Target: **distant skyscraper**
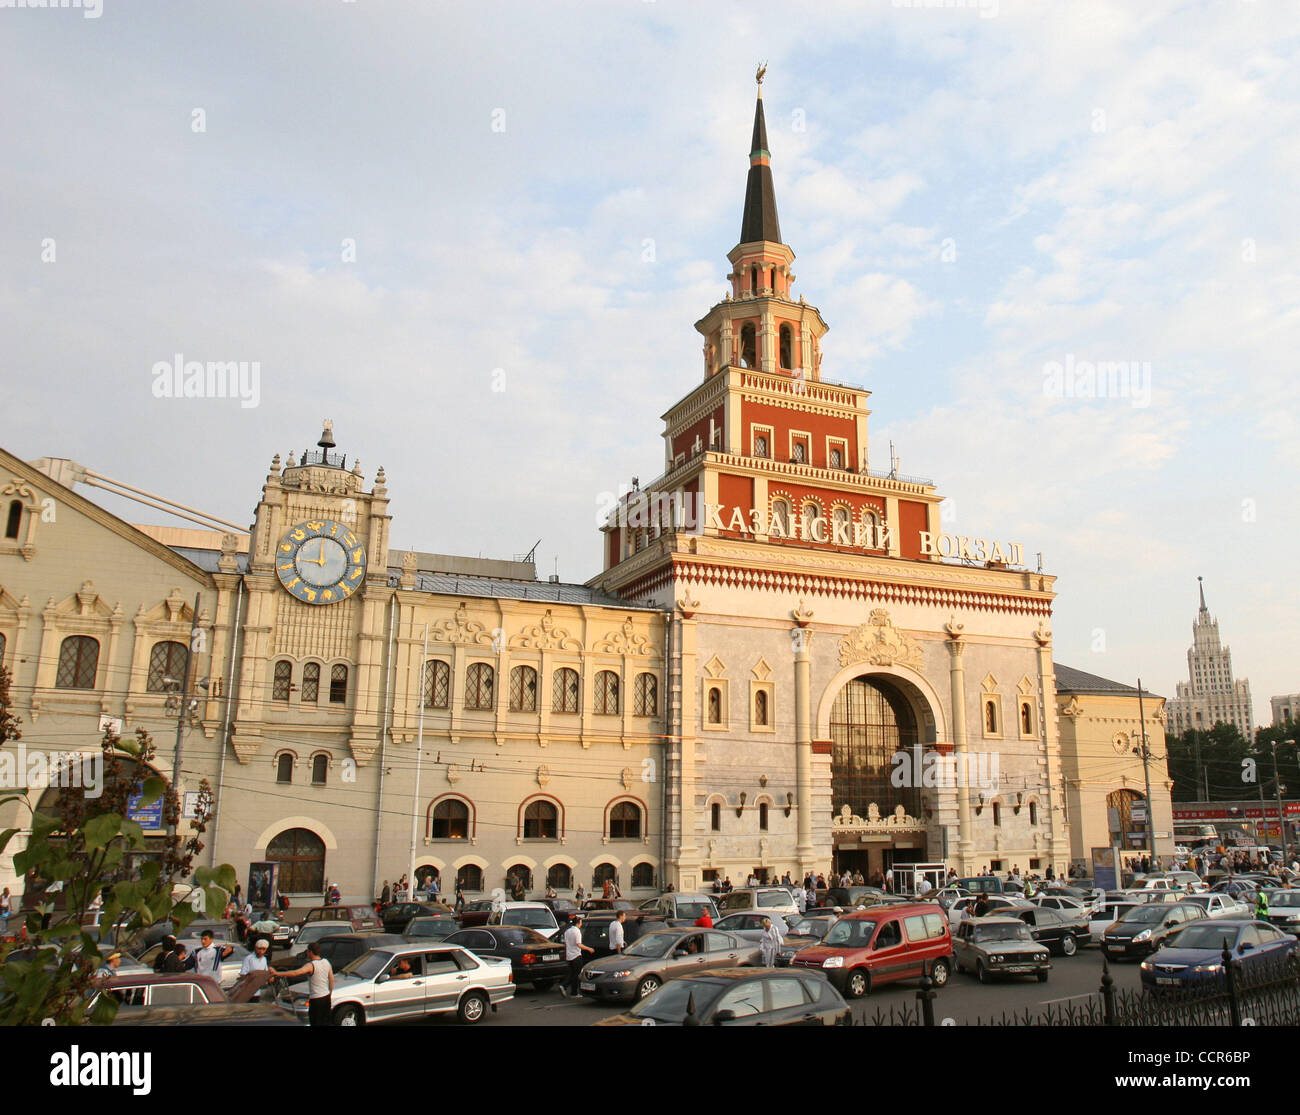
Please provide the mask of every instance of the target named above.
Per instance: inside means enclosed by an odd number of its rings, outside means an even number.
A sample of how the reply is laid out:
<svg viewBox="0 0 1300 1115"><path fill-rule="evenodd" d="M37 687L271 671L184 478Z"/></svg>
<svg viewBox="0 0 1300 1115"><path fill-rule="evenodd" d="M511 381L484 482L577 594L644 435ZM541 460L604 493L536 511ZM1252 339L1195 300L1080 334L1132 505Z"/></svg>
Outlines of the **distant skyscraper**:
<svg viewBox="0 0 1300 1115"><path fill-rule="evenodd" d="M1218 722L1234 724L1248 740L1252 738L1254 729L1249 682L1245 679L1233 681L1230 648L1221 646L1218 621L1211 617L1206 604L1202 582L1200 586L1200 607L1193 628L1193 646L1187 651L1190 681L1177 683L1175 698L1167 702L1168 725L1171 733L1181 733L1189 729L1209 730Z"/></svg>

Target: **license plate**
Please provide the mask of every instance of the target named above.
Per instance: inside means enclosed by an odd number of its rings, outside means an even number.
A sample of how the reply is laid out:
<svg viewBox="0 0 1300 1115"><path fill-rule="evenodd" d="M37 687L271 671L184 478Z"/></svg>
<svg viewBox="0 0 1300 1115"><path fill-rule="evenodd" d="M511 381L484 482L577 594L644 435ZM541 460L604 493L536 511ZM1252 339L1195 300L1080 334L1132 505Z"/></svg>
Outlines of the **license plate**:
<svg viewBox="0 0 1300 1115"><path fill-rule="evenodd" d="M1156 982L1158 985L1167 986L1177 986L1180 982L1176 977L1157 977Z"/></svg>
<svg viewBox="0 0 1300 1115"><path fill-rule="evenodd" d="M580 990L589 991L593 991L597 988L594 982L586 981L581 981L579 985Z"/></svg>
<svg viewBox="0 0 1300 1115"><path fill-rule="evenodd" d="M1015 974L1022 974L1034 971L1032 967L1020 965L1021 966L1011 966L1004 969L1004 971Z"/></svg>

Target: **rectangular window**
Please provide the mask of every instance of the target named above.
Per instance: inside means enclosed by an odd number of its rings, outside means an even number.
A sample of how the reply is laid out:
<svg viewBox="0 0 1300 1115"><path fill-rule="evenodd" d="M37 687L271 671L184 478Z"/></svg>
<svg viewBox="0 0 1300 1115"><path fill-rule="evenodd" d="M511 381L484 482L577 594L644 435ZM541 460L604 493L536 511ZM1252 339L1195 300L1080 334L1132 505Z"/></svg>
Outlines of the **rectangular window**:
<svg viewBox="0 0 1300 1115"><path fill-rule="evenodd" d="M331 669L331 674L329 698L330 703L347 703L348 667L344 665L334 665Z"/></svg>

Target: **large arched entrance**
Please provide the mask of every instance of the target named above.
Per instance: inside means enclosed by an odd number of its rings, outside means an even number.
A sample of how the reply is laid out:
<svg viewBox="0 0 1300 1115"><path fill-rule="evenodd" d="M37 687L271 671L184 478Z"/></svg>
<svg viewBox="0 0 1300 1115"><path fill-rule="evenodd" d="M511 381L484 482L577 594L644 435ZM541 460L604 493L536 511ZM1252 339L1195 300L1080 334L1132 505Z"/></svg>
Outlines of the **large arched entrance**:
<svg viewBox="0 0 1300 1115"><path fill-rule="evenodd" d="M1144 796L1133 789L1121 788L1107 794L1107 817L1111 845L1126 850L1147 850L1147 829L1146 804Z"/></svg>
<svg viewBox="0 0 1300 1115"><path fill-rule="evenodd" d="M830 711L831 768L833 868L837 873L861 873L865 881L895 864L925 861L927 854L920 780L913 777L913 761L927 733L921 730L912 697L893 677L870 673L848 680L836 695ZM900 765L900 754L909 760Z"/></svg>

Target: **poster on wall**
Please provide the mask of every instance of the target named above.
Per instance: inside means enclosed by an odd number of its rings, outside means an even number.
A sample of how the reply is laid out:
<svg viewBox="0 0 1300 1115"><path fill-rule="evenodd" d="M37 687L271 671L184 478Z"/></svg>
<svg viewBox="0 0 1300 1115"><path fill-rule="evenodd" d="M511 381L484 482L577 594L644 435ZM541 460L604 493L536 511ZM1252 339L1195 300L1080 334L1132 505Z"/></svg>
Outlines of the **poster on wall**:
<svg viewBox="0 0 1300 1115"><path fill-rule="evenodd" d="M1094 888L1106 891L1119 889L1120 883L1116 869L1117 857L1115 848L1092 848L1092 871L1094 879Z"/></svg>
<svg viewBox="0 0 1300 1115"><path fill-rule="evenodd" d="M279 862L253 862L249 867L247 894L247 902L258 912L273 909L277 891Z"/></svg>

